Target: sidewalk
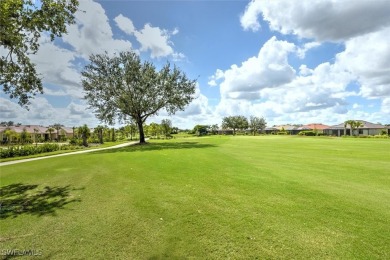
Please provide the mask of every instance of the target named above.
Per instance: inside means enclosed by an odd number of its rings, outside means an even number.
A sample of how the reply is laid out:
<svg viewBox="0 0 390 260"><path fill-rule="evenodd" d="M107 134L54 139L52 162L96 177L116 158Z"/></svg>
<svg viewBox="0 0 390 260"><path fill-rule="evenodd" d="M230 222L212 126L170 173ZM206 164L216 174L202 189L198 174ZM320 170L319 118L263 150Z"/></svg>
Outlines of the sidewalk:
<svg viewBox="0 0 390 260"><path fill-rule="evenodd" d="M103 148L92 149L88 150L78 151L60 154L56 155L52 155L34 158L24 159L6 162L2 162L0 163L0 167L3 166L9 165L26 162L38 160L46 159L55 157L66 156L70 155L86 153L98 151L106 150L124 147L136 144L139 142L137 141L133 141L135 142L124 143L109 147Z"/></svg>

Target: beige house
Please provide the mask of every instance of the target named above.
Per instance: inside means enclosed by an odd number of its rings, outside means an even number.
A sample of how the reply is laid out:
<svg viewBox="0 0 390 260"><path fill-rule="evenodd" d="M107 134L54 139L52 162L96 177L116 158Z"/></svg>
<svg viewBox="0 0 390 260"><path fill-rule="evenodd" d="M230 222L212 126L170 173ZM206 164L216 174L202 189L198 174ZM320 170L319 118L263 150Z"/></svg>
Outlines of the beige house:
<svg viewBox="0 0 390 260"><path fill-rule="evenodd" d="M21 134L25 130L29 136L29 139L33 142L53 140L57 140L68 139L72 138L74 135L74 129L71 127L61 127L58 132L55 128L51 133L47 130L51 127L47 127L39 125L16 125L12 126L0 126L0 141L4 143L10 138L12 139L9 141L15 141L15 136L7 136L7 129L17 134Z"/></svg>
<svg viewBox="0 0 390 260"><path fill-rule="evenodd" d="M367 136L380 135L382 131L384 129L388 131L387 127L381 124L376 124L372 123L362 120L354 120L359 122L363 125L362 126L354 129L352 135L357 136ZM351 131L350 126L348 123L345 127L345 123L341 123L337 125L331 126L327 129L324 130L324 133L328 135L336 136L351 135Z"/></svg>

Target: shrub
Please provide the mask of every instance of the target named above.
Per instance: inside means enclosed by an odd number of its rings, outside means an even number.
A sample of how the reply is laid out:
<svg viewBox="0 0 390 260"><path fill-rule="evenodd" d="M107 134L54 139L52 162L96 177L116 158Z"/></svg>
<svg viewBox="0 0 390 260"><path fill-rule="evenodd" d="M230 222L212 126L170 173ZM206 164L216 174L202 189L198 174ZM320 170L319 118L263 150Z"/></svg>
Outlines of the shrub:
<svg viewBox="0 0 390 260"><path fill-rule="evenodd" d="M298 135L303 136L316 136L317 134L317 133L313 131L308 131L309 130L305 131L302 131L298 133Z"/></svg>
<svg viewBox="0 0 390 260"><path fill-rule="evenodd" d="M11 146L7 148L0 148L0 158L6 158L22 156L26 156L43 153L51 152L61 150L71 150L80 149L83 147L72 145L63 145L48 143L44 143L46 144L36 146L32 145L20 146Z"/></svg>

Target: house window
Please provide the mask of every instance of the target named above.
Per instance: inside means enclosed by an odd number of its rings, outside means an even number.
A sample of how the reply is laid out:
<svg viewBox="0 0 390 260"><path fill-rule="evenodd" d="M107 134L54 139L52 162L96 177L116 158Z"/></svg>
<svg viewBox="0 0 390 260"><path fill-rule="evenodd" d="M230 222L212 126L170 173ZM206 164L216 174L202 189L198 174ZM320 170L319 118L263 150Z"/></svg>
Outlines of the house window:
<svg viewBox="0 0 390 260"><path fill-rule="evenodd" d="M359 129L359 134L363 134L363 129Z"/></svg>

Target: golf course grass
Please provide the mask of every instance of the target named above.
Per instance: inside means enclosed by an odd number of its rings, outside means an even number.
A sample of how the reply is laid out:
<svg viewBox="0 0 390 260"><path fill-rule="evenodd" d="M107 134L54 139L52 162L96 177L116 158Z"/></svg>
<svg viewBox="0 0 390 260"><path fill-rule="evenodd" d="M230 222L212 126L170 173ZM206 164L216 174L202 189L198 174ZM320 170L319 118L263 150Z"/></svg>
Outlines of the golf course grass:
<svg viewBox="0 0 390 260"><path fill-rule="evenodd" d="M147 145L130 147L48 159L0 167L1 187L0 248L4 259L8 252L20 252L30 250L45 259L305 259L390 259L390 139L377 139L271 136L212 137L179 139L164 141L152 141Z"/></svg>

